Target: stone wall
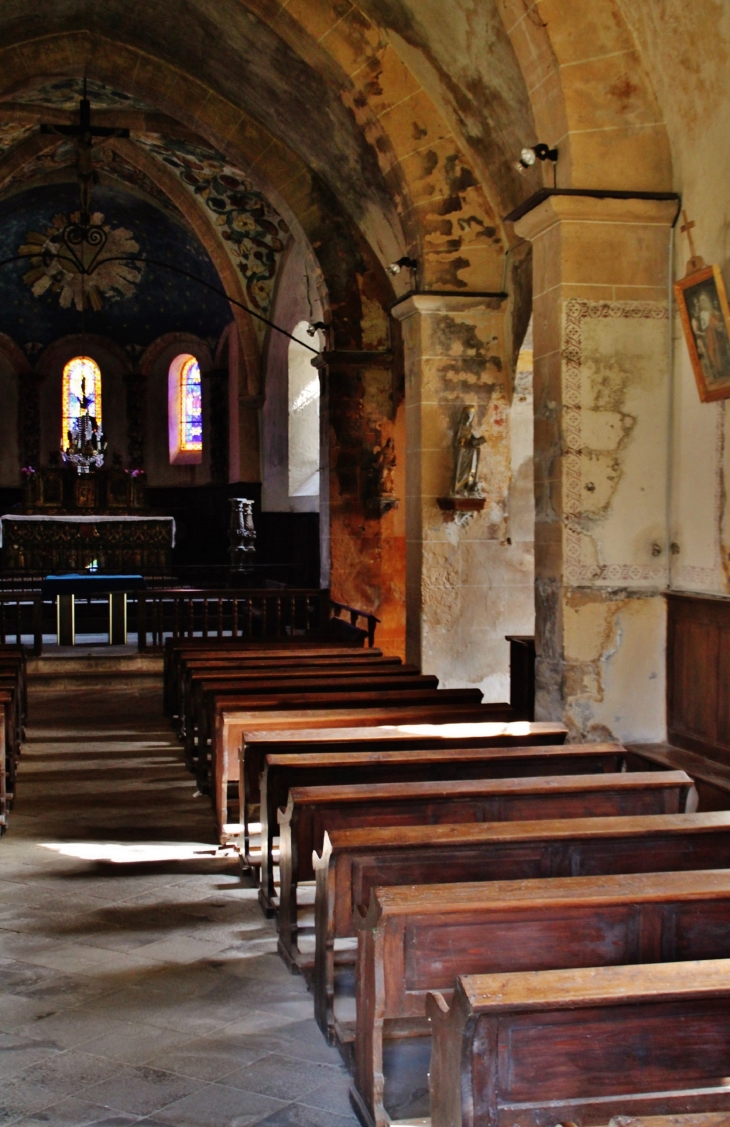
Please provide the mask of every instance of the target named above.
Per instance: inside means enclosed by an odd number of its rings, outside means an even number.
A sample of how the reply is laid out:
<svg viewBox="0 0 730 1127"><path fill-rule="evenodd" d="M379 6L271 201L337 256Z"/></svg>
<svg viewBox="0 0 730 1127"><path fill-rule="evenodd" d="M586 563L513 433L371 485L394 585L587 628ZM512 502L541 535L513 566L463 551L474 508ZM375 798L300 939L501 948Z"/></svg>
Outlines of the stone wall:
<svg viewBox="0 0 730 1127"><path fill-rule="evenodd" d="M623 0L620 5L635 34L660 101L671 145L675 189L682 195L682 205L695 225L693 235L697 254L721 266L727 288L730 284L730 243L728 239L728 183L730 179L730 152L726 141L730 130L730 87L727 80L730 49L730 8L717 0L690 7L676 0L631 5ZM673 380L671 508L671 587L682 590L730 594L728 513L727 500L730 481L727 457L728 400L701 404L676 308L672 322ZM688 239L680 232L681 218L674 233L673 278L683 277L690 254Z"/></svg>
<svg viewBox="0 0 730 1127"><path fill-rule="evenodd" d="M436 673L444 686L480 686L489 701L508 698L508 649L505 634L532 632L534 618L531 513L531 442L522 423L521 441L511 445L510 432L513 379L506 340L503 303L498 299L419 295L400 304L394 312L403 321L406 362L407 491L407 650L409 659L422 665L424 672ZM482 512L465 514L442 511L437 500L449 495L454 461L454 437L464 405L476 406L475 431L487 440L481 450L480 483L485 502Z"/></svg>

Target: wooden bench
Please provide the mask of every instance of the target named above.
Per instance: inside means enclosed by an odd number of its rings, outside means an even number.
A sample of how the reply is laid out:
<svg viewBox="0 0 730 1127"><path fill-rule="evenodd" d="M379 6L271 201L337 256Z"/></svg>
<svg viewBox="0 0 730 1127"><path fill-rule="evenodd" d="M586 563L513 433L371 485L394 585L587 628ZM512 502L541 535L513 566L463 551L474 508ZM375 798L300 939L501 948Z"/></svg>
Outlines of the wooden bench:
<svg viewBox="0 0 730 1127"><path fill-rule="evenodd" d="M432 1023L433 1046L430 1078L432 1127L541 1127L570 1121L580 1127L605 1123L613 1115L727 1110L730 1100L730 959L459 977L450 1008L439 994L429 995L426 1011Z"/></svg>
<svg viewBox="0 0 730 1127"><path fill-rule="evenodd" d="M691 778L683 772L632 773L554 776L405 783L359 784L348 786L292 788L286 809L279 810L280 840L280 901L277 915L279 930L278 950L290 969L298 969L300 955L298 947L297 888L299 882L314 879L313 853L322 851L325 831L359 827L425 825L444 823L485 822L669 813L683 812L695 796Z"/></svg>
<svg viewBox="0 0 730 1127"><path fill-rule="evenodd" d="M292 658L279 655L275 658L236 656L228 661L215 657L187 660L180 665L179 708L178 719L183 736L188 716L199 707L200 695L200 682L204 680L217 680L228 686L239 680L244 684L259 677L317 676L326 671L359 671L370 674L388 670L398 674L402 669L408 674L417 675L421 672L416 666L403 664L400 659L380 656L372 657L362 657L373 651L357 651L338 656L316 656Z"/></svg>
<svg viewBox="0 0 730 1127"><path fill-rule="evenodd" d="M705 1112L704 1113L680 1114L669 1116L645 1116L635 1117L622 1115L613 1117L609 1123L608 1127L730 1127L730 1112Z"/></svg>
<svg viewBox="0 0 730 1127"><path fill-rule="evenodd" d="M12 692L0 688L0 836L6 830L8 822L8 814L13 801L16 783L17 761L17 751L15 743L14 696Z"/></svg>
<svg viewBox="0 0 730 1127"><path fill-rule="evenodd" d="M245 686L256 679L283 680L293 677L319 677L331 673L337 675L371 675L388 672L396 678L421 676L417 666L403 664L399 658L388 658L384 657L362 660L349 656L342 658L325 657L291 661L267 662L260 658L225 665L213 660L206 662L187 662L183 668L179 722L181 738L185 738L186 732L194 725L201 706L204 685L217 684L222 691L239 683ZM436 688L439 680L434 677L431 681Z"/></svg>
<svg viewBox="0 0 730 1127"><path fill-rule="evenodd" d="M438 689L438 678L391 669L367 671L345 667L337 670L327 669L321 672L269 678L266 672L260 672L258 679L237 679L233 681L221 681L217 677L196 679L191 711L186 719L186 763L196 758L206 761L210 735L213 730L216 704L231 703L233 707L244 707L247 698L264 695L334 693L351 695L366 691L379 694L396 691L412 693L417 690L435 695ZM457 690L439 690L439 699L449 703L467 701L477 705L482 702L479 690L461 689ZM442 693L450 694L447 699Z"/></svg>
<svg viewBox="0 0 730 1127"><path fill-rule="evenodd" d="M275 904L274 879L274 841L278 832L277 809L286 805L291 787L364 783L456 779L468 779L621 772L624 768L626 752L620 744L607 744L527 746L507 749L497 746L460 749L421 749L380 752L355 752L267 755L260 781L260 850L254 858L250 848L247 809L251 800L247 769L243 776L244 793L243 814L244 860L251 866L260 865L260 904L267 915L272 915Z"/></svg>
<svg viewBox="0 0 730 1127"><path fill-rule="evenodd" d="M313 990L316 1021L330 1041L350 1037L348 1030L336 1029L334 1003L336 965L350 965L355 957L350 944L356 935L355 910L370 903L371 890L377 886L430 885L443 882L445 874L449 882L545 878L622 873L677 871L730 867L730 812L587 818L466 825L413 826L336 830L326 833L321 857L314 856L316 883L315 916L316 939Z"/></svg>
<svg viewBox="0 0 730 1127"><path fill-rule="evenodd" d="M260 802L260 779L268 754L315 754L319 756L338 754L413 750L441 752L459 749L482 749L486 746L508 748L538 745L560 745L566 741L567 727L551 722L531 723L493 720L487 706L482 705L472 721L433 715L431 723L419 722L415 714L403 719L401 724L394 722L371 726L365 722L356 727L299 728L290 730L245 730L239 748L239 801L241 809L252 815ZM421 720L429 720L425 713Z"/></svg>
<svg viewBox="0 0 730 1127"><path fill-rule="evenodd" d="M230 783L238 789L240 757L245 758L246 746L243 740L244 732L253 734L268 731L289 731L297 728L324 731L331 727L352 729L382 724L418 725L430 721L437 725L465 722L470 724L494 716L487 705L447 704L440 690L432 702L420 703L396 693L387 699L383 693L377 694L377 702L341 700L329 707L306 696L299 699L300 708L292 705L265 712L230 708L227 703L216 706L215 727L211 740L212 788L216 813L220 826L228 823L228 789Z"/></svg>
<svg viewBox="0 0 730 1127"><path fill-rule="evenodd" d="M226 668L225 662L228 657L227 668L252 669L284 668L289 667L304 668L321 660L346 664L351 661L356 661L360 664L381 660L383 656L380 650L365 651L357 648L311 646L305 649L291 645L285 649L265 651L248 649L244 651L231 650L223 653L205 650L189 654L185 653L179 655L169 676L174 682L171 692L172 715L178 717L184 713L184 697L189 671L205 668L206 659L211 663L210 668Z"/></svg>
<svg viewBox="0 0 730 1127"><path fill-rule="evenodd" d="M202 657L207 654L220 657L226 655L255 658L262 657L275 660L279 654L285 659L307 658L314 655L333 656L352 654L382 656L382 651L376 647L365 650L358 646L330 642L308 641L301 639L264 642L243 641L239 639L167 639L164 648L164 685L163 689L165 710L169 715L174 715L177 710L181 668L188 657Z"/></svg>
<svg viewBox="0 0 730 1127"><path fill-rule="evenodd" d="M389 679L364 687L347 679L326 685L314 681L307 692L294 687L290 692L286 684L260 693L212 694L210 706L211 715L206 725L211 734L207 749L201 747L197 760L196 773L200 791L208 790L211 778L218 778L222 771L230 783L235 785L235 798L238 798L238 745L216 740L218 716L222 713L244 713L296 710L311 713L310 723L318 723L322 710L346 708L352 712L377 707L419 706L472 711L482 706L480 690L419 688L401 687ZM216 761L221 754L227 758L224 765Z"/></svg>
<svg viewBox="0 0 730 1127"><path fill-rule="evenodd" d="M0 646L0 835L7 827L8 816L15 792L17 769L27 712L27 675L25 654L20 646Z"/></svg>
<svg viewBox="0 0 730 1127"><path fill-rule="evenodd" d="M438 991L448 1002L458 976L566 968L580 968L730 957L730 869L433 885L373 889L368 913L359 919L354 1101L365 1121L383 1127L389 1123L384 1103L383 1040L428 1035L425 1006L428 991Z"/></svg>

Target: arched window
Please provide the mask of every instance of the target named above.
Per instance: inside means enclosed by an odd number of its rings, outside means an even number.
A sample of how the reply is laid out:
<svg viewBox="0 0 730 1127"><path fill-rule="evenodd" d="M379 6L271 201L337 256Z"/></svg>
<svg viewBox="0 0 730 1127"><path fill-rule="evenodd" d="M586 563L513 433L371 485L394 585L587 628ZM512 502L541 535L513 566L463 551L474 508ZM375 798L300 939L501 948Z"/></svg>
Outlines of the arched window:
<svg viewBox="0 0 730 1127"><path fill-rule="evenodd" d="M318 496L320 451L319 428L319 402L320 394L319 373L311 364L313 353L294 340L289 343L288 358L288 427L289 449L289 497ZM308 321L299 322L292 334L302 342L310 341L313 348L321 347L319 331L312 339L307 336Z"/></svg>
<svg viewBox="0 0 730 1127"><path fill-rule="evenodd" d="M102 429L101 372L94 360L85 356L79 356L70 360L65 366L63 372L62 397L62 428L61 443L64 450L68 444L68 434L72 427L72 421L86 413L95 418L99 433ZM88 408L83 405L84 397L88 402Z"/></svg>
<svg viewBox="0 0 730 1127"><path fill-rule="evenodd" d="M169 452L171 464L198 464L202 462L203 441L202 388L201 372L198 360L190 354L183 354L176 357L170 366L168 380L168 406Z"/></svg>

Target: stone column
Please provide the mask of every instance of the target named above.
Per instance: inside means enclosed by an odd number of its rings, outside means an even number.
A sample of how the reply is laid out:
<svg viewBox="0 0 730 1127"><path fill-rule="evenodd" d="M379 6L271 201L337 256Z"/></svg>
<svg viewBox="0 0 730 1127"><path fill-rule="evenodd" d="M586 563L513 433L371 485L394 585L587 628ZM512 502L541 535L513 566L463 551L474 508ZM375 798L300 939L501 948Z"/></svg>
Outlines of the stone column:
<svg viewBox="0 0 730 1127"><path fill-rule="evenodd" d="M217 368L206 373L209 383L210 425L209 429L210 443L210 473L212 483L229 483L229 439L230 435L229 416L229 375L228 368Z"/></svg>
<svg viewBox="0 0 730 1127"><path fill-rule="evenodd" d="M403 418L402 386L392 352L325 352L325 399L319 404L326 429L328 473L324 482L328 500L324 516L329 525L330 583L333 598L376 614L380 620L375 641L387 654L404 655L405 522L404 513L405 459L405 430ZM390 440L396 462L391 475L392 496L383 497L378 455Z"/></svg>
<svg viewBox="0 0 730 1127"><path fill-rule="evenodd" d="M591 199L556 195L516 222L516 231L533 243L536 563L537 718L566 720L573 739L619 738L645 740L664 739L665 606L662 594L667 578L667 477L669 410L667 282L670 229L677 205L672 201Z"/></svg>
<svg viewBox="0 0 730 1127"><path fill-rule="evenodd" d="M146 382L145 378L141 373L133 372L125 375L124 380L126 393L127 437L127 455L130 468L140 468L144 467L145 449L145 418L146 406L145 402Z"/></svg>
<svg viewBox="0 0 730 1127"><path fill-rule="evenodd" d="M533 632L532 543L511 543L509 503L511 468L509 418L512 384L509 343L505 339L505 304L501 300L453 295L414 295L392 309L403 325L406 380L406 546L407 658L438 675L443 686L479 685L489 700L509 699L507 634ZM481 450L480 477L485 503L482 512L463 514L441 511L437 499L449 494L454 459L453 438L464 405L476 406L474 430L487 439Z"/></svg>
<svg viewBox="0 0 730 1127"><path fill-rule="evenodd" d="M31 466L37 470L40 468L41 458L40 390L41 378L36 371L22 374L19 380L19 445L21 465L25 467Z"/></svg>

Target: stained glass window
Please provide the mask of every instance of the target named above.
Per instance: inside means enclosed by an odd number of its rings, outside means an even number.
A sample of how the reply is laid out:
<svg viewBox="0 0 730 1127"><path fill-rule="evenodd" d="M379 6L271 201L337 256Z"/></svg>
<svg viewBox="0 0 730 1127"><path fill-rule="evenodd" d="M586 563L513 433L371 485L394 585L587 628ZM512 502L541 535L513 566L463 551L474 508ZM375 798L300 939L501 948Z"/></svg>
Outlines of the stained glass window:
<svg viewBox="0 0 730 1127"><path fill-rule="evenodd" d="M79 356L70 360L65 366L63 372L62 411L63 416L61 441L64 450L68 442L68 434L72 420L82 415L88 410L89 415L95 417L100 432L102 427L101 374L99 367L90 357ZM84 406L84 396L88 402L88 407Z"/></svg>
<svg viewBox="0 0 730 1127"><path fill-rule="evenodd" d="M179 379L180 383L179 450L185 452L202 451L202 394L200 366L196 358L189 356L181 366Z"/></svg>

